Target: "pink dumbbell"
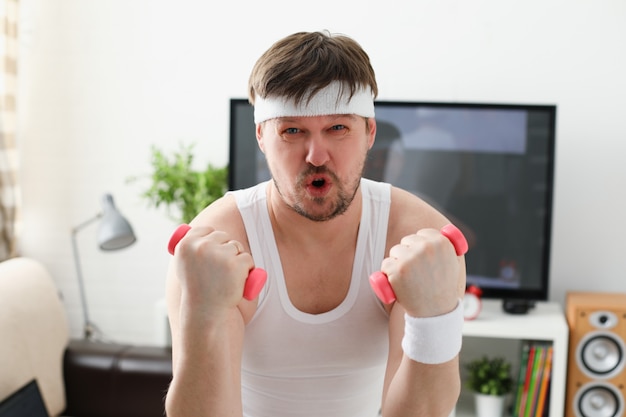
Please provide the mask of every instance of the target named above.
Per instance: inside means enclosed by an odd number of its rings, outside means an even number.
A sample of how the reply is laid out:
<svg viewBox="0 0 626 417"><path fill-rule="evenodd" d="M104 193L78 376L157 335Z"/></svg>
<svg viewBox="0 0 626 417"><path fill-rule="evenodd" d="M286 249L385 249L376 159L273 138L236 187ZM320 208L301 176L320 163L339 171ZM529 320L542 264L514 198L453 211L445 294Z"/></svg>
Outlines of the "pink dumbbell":
<svg viewBox="0 0 626 417"><path fill-rule="evenodd" d="M244 286L243 298L250 300L256 299L265 284L267 277L266 271L260 268L255 268L250 271ZM168 252L172 255L174 255L175 248L179 242L187 233L192 228L186 224L181 224L173 233L168 243Z"/></svg>
<svg viewBox="0 0 626 417"><path fill-rule="evenodd" d="M373 290L379 299L386 304L390 304L396 300L396 296L391 285L388 280L388 278L382 271L377 271L370 275L369 280ZM441 229L441 233L450 240L455 249L457 256L464 255L468 249L468 243L461 231L455 226L451 224L448 224Z"/></svg>

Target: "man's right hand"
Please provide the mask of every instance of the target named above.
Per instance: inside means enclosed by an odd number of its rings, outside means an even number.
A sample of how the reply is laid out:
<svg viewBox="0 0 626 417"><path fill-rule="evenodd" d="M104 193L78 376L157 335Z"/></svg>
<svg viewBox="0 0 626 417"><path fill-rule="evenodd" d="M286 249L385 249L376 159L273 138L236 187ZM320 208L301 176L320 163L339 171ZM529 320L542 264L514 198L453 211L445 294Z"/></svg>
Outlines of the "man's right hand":
<svg viewBox="0 0 626 417"><path fill-rule="evenodd" d="M200 311L211 314L221 314L237 306L241 301L247 277L254 264L252 257L249 253L245 252L242 243L231 239L226 233L207 226L194 226L180 240L176 246L174 257L176 274L181 286L182 294L194 311Z"/></svg>

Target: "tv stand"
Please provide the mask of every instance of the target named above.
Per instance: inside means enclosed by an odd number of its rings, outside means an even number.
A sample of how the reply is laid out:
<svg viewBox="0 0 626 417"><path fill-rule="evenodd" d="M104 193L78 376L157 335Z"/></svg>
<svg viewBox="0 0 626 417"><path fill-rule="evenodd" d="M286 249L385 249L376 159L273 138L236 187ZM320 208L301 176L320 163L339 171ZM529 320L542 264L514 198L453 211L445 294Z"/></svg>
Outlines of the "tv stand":
<svg viewBox="0 0 626 417"><path fill-rule="evenodd" d="M528 314L529 310L535 307L535 300L507 299L502 299L502 310L507 313L512 314Z"/></svg>
<svg viewBox="0 0 626 417"><path fill-rule="evenodd" d="M502 311L501 300L491 299L483 299L483 308L477 319L464 322L463 333L464 339L461 354L461 373L466 376L465 365L472 359L485 355L506 357L512 362L514 378L517 378L520 364L521 347L524 340L538 340L552 343L554 351L548 416L564 416L569 330L562 307L556 302L537 301L535 307L526 314L507 314ZM473 394L464 385L454 415L458 417L476 417L473 400ZM514 400L514 396L510 393L509 400ZM504 415L510 417L510 412Z"/></svg>

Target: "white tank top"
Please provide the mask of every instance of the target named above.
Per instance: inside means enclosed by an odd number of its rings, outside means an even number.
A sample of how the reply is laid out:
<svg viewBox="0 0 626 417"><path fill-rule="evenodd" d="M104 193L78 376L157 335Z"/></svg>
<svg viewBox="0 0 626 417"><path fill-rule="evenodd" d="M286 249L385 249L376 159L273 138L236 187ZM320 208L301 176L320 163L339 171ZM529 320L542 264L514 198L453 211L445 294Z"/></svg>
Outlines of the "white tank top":
<svg viewBox="0 0 626 417"><path fill-rule="evenodd" d="M242 362L242 396L244 417L307 417L311 416L356 417L375 417L379 412L388 351L388 315L370 287L368 280L370 274L379 269L384 256L390 201L390 185L363 179L361 183L363 206L350 287L344 301L333 310L320 314L304 313L293 306L288 296L282 268L267 208L266 195L267 182L248 189L233 192L244 222L255 266L263 268L268 272L268 281L260 296L257 311L246 328Z"/></svg>

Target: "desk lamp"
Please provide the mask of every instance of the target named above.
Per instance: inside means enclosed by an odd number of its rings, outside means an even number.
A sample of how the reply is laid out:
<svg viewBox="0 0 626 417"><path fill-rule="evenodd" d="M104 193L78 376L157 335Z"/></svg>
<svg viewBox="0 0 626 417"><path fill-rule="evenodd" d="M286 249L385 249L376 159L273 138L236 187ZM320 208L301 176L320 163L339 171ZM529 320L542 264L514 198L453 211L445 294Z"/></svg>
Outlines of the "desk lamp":
<svg viewBox="0 0 626 417"><path fill-rule="evenodd" d="M114 203L113 198L110 194L105 194L102 199L102 211L97 214L92 218L84 222L73 228L71 232L73 252L77 276L79 285L84 322L83 334L84 338L91 341L96 340L101 338L101 333L95 324L90 321L89 317L83 278L76 238L77 233L97 220L101 220L99 226L97 237L97 242L100 249L104 251L109 251L122 249L130 245L137 240L129 223L116 208Z"/></svg>

